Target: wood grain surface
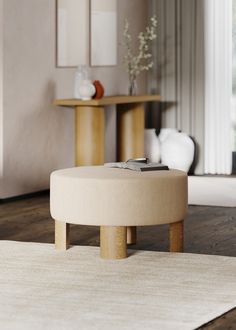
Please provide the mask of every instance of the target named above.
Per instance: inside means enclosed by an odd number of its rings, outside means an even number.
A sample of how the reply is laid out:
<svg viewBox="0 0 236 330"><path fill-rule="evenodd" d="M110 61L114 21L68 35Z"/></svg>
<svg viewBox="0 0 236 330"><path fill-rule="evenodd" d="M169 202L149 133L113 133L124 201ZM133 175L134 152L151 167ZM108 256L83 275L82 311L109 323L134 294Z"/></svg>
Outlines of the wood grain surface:
<svg viewBox="0 0 236 330"><path fill-rule="evenodd" d="M104 152L105 139L104 133L105 127L105 115L103 107L96 107L96 109L93 107L87 107L76 107L75 112L75 162L76 166L95 165L99 165L104 164L105 156L104 157L105 151Z"/></svg>
<svg viewBox="0 0 236 330"><path fill-rule="evenodd" d="M126 258L127 256L127 231L126 227L118 226L101 226L100 229L100 254L101 258L108 259L119 259Z"/></svg>
<svg viewBox="0 0 236 330"><path fill-rule="evenodd" d="M133 96L123 95L118 95L116 96L107 96L100 99L92 99L87 101L83 101L78 99L59 99L54 101L54 105L61 106L69 107L82 106L101 106L117 104L124 104L142 102L160 101L161 99L160 95L137 95Z"/></svg>

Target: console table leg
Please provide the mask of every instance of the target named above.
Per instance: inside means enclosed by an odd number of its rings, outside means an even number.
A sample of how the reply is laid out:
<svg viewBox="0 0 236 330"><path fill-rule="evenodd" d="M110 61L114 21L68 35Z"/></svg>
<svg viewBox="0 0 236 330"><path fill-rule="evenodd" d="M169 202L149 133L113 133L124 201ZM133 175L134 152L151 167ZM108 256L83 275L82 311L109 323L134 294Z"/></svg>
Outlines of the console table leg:
<svg viewBox="0 0 236 330"><path fill-rule="evenodd" d="M126 161L131 158L137 158L145 156L144 151L144 140L145 114L144 103L127 104L117 105L117 157L118 161ZM127 227L127 244L135 244L137 237L136 231L136 227Z"/></svg>
<svg viewBox="0 0 236 330"><path fill-rule="evenodd" d="M144 104L142 103L137 103L133 104L127 104L117 105L117 155L118 161L126 161L130 158L144 157L144 117L145 119Z"/></svg>
<svg viewBox="0 0 236 330"><path fill-rule="evenodd" d="M95 165L104 165L104 139L105 120L104 107L81 106L75 107L75 160L76 166Z"/></svg>
<svg viewBox="0 0 236 330"><path fill-rule="evenodd" d="M127 245L126 240L127 232L126 227L116 226L101 226L100 229L100 254L101 258L106 259L119 259L126 258L127 256Z"/></svg>

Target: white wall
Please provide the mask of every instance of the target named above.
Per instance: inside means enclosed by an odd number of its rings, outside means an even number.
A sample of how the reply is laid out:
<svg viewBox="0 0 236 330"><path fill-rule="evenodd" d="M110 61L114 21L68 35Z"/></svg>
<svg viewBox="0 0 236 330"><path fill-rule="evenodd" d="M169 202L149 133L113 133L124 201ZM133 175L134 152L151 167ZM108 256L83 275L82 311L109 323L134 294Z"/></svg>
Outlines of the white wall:
<svg viewBox="0 0 236 330"><path fill-rule="evenodd" d="M46 189L49 187L49 175L54 169L73 166L74 162L74 118L72 109L52 107L53 100L57 98L71 98L73 91L74 68L56 68L55 39L56 34L55 27L55 1L49 0L0 0L0 5L3 1L3 18L0 16L0 24L4 26L4 30L0 29L0 46L1 44L1 32L4 38L4 62L1 56L1 46L0 49L0 83L3 78L4 95L0 97L0 115L1 113L1 104L4 100L2 123L0 118L0 134L3 129L3 136L0 140L0 149L3 142L3 159L2 174L0 184L0 198L4 198ZM118 40L119 46L118 53L119 65L115 67L92 68L92 78L101 80L105 87L107 95L127 93L128 84L127 77L122 65L122 35L123 21L125 17L132 17L131 22L134 26L134 34L145 28L147 8L145 0L118 0ZM115 146L114 140L115 114L114 110L107 114L107 129L108 139L113 140L113 146ZM144 75L139 82L140 92L144 92L146 88L146 80ZM115 154L113 149L106 152ZM3 73L1 70L3 64Z"/></svg>

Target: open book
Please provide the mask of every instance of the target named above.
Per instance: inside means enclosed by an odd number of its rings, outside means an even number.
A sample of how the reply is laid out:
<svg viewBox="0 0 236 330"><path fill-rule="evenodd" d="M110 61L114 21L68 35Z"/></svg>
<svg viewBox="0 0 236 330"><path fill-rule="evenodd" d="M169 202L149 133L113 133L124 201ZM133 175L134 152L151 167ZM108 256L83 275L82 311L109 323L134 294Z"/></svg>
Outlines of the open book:
<svg viewBox="0 0 236 330"><path fill-rule="evenodd" d="M139 158L135 159L131 159L125 162L121 162L105 163L104 166L109 167L116 168L120 168L132 170L137 171L145 171L164 170L169 170L168 166L164 165L160 163L148 162L150 161L146 158Z"/></svg>

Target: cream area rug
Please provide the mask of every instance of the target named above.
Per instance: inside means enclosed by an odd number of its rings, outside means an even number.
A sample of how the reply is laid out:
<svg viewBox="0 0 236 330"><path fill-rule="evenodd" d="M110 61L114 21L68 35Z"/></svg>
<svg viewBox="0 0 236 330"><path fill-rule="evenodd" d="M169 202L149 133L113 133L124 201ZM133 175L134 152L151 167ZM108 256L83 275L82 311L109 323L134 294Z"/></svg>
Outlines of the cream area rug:
<svg viewBox="0 0 236 330"><path fill-rule="evenodd" d="M220 206L227 207L236 207L236 177L218 177L196 176L188 176L188 203L192 205Z"/></svg>
<svg viewBox="0 0 236 330"><path fill-rule="evenodd" d="M64 252L56 252L52 244L28 243L0 241L0 329L34 330L41 329L59 330L64 329L88 330L99 329L120 329L177 330L194 329L231 309L236 306L236 258L229 257L142 251L129 251L133 254L127 259L112 261L100 260L99 255L99 248L76 246Z"/></svg>

